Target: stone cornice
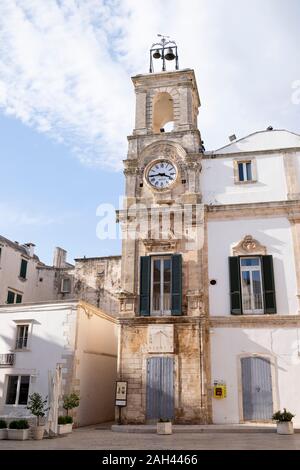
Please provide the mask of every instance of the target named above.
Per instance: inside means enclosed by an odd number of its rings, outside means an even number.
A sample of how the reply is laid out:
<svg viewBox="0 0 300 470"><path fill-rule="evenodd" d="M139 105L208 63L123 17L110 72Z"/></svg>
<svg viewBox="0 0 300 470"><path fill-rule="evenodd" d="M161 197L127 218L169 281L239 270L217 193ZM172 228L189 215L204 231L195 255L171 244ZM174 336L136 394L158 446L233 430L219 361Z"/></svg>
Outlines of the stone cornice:
<svg viewBox="0 0 300 470"><path fill-rule="evenodd" d="M279 315L277 314L269 315L258 315L252 316L248 315L228 316L220 316L210 317L209 323L212 328L216 327L225 328L255 328L278 327L293 327L300 326L300 315Z"/></svg>
<svg viewBox="0 0 300 470"><path fill-rule="evenodd" d="M119 324L123 325L138 326L147 326L151 324L178 324L176 325L184 324L182 325L191 324L208 324L208 317L206 315L194 317L190 316L178 316L156 317L151 316L147 317L136 316L138 317L119 317L118 320Z"/></svg>
<svg viewBox="0 0 300 470"><path fill-rule="evenodd" d="M141 137L146 140L146 138L153 139L153 137L158 137L156 138L160 141L167 141L171 139L169 138L180 138L189 134L195 134L200 135L200 131L199 130L195 128L196 129L192 129L180 131L174 131L166 133L161 133L153 134L155 133L149 131L149 133L141 135L136 134L127 136L127 141L134 140L140 140Z"/></svg>
<svg viewBox="0 0 300 470"><path fill-rule="evenodd" d="M277 201L267 202L249 203L235 204L213 205L205 205L205 209L207 213L208 219L219 219L226 218L230 219L237 218L270 217L275 217L286 216L292 219L298 219L300 216L300 200L289 200L287 201Z"/></svg>
<svg viewBox="0 0 300 470"><path fill-rule="evenodd" d="M204 152L202 159L214 159L227 158L248 157L252 155L258 155L256 156L262 155L271 154L269 155L281 153L292 153L299 152L300 154L300 147L293 147L289 148L269 149L264 150L242 151L238 152L224 153Z"/></svg>

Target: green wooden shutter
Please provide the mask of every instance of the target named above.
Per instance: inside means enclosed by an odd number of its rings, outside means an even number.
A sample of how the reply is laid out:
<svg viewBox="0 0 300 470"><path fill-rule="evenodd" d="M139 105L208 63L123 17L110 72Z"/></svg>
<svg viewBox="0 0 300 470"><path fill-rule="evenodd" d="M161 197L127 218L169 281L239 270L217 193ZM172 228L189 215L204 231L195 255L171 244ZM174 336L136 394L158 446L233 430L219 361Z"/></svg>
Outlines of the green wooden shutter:
<svg viewBox="0 0 300 470"><path fill-rule="evenodd" d="M276 314L276 305L275 284L274 279L273 258L271 255L261 256L262 264L263 283L264 293L264 309L266 314Z"/></svg>
<svg viewBox="0 0 300 470"><path fill-rule="evenodd" d="M150 316L150 290L151 268L151 260L150 256L143 256L140 260L140 316Z"/></svg>
<svg viewBox="0 0 300 470"><path fill-rule="evenodd" d="M26 279L27 269L27 264L28 264L26 260L22 259L21 262L20 272L20 276L22 279Z"/></svg>
<svg viewBox="0 0 300 470"><path fill-rule="evenodd" d="M7 304L13 304L15 300L15 293L11 291L8 291L7 300Z"/></svg>
<svg viewBox="0 0 300 470"><path fill-rule="evenodd" d="M240 274L240 264L239 257L229 257L229 261L230 283L230 288L231 310L231 315L241 315L242 313L241 291Z"/></svg>
<svg viewBox="0 0 300 470"><path fill-rule="evenodd" d="M182 256L179 254L173 254L172 257L172 302L171 311L172 315L177 316L182 315Z"/></svg>

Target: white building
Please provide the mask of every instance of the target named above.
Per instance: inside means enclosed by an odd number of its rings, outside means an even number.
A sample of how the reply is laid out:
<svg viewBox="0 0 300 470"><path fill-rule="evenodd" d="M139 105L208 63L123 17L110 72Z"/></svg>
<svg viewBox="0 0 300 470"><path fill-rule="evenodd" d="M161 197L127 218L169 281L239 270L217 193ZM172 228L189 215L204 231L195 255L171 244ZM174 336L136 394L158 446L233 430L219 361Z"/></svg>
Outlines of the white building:
<svg viewBox="0 0 300 470"><path fill-rule="evenodd" d="M30 414L26 408L28 395L34 392L41 393L44 397L49 394L48 371L54 372L57 365L62 365L63 395L75 391L80 395L80 406L73 412L75 423L80 426L112 420L114 415L114 397L117 366L117 322L95 307L84 302L68 301L62 302L4 306L0 307L0 417L24 416Z"/></svg>
<svg viewBox="0 0 300 470"><path fill-rule="evenodd" d="M66 261L66 251L60 248L56 248L54 252L53 265L49 266L41 262L34 252L34 243L21 244L0 236L0 305L47 301L63 299L65 291L68 294L71 290L71 285L68 273L74 266L70 264Z"/></svg>
<svg viewBox="0 0 300 470"><path fill-rule="evenodd" d="M201 177L203 200L207 207L207 223L209 302L212 383L225 383L227 387L227 398L221 400L213 399L213 423L235 423L247 421L262 421L270 419L273 411L285 407L296 414L295 422L300 424L300 405L297 393L300 382L300 322L299 311L300 289L299 265L300 193L300 136L284 130L268 130L252 134L219 150L203 156L203 169Z"/></svg>

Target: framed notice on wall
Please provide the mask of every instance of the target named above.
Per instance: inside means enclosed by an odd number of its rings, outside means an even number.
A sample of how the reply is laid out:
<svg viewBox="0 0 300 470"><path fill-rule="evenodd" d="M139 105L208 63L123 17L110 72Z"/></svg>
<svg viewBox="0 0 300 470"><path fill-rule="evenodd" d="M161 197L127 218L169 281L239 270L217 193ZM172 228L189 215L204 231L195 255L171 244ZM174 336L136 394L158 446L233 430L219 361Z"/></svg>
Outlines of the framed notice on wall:
<svg viewBox="0 0 300 470"><path fill-rule="evenodd" d="M127 381L117 381L116 384L116 390L115 405L118 406L126 406L127 404Z"/></svg>

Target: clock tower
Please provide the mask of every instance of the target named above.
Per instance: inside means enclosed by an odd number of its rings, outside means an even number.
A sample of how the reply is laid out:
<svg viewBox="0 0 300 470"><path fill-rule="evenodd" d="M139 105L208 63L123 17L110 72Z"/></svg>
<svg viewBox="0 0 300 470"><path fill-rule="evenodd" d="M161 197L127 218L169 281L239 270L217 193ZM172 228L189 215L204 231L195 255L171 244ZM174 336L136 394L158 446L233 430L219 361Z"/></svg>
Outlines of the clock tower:
<svg viewBox="0 0 300 470"><path fill-rule="evenodd" d="M121 224L123 237L122 248L122 291L120 295L120 335L118 372L119 380L128 382L127 406L122 409L122 423L143 423L156 421L160 418L170 419L176 423L211 423L210 373L209 334L207 311L207 268L205 232L206 226L201 197L200 176L203 147L200 133L197 126L197 118L200 102L194 70L189 69L139 75L132 78L136 96L135 128L128 138L128 154L123 166L126 183L123 209L118 212L118 219Z"/></svg>

